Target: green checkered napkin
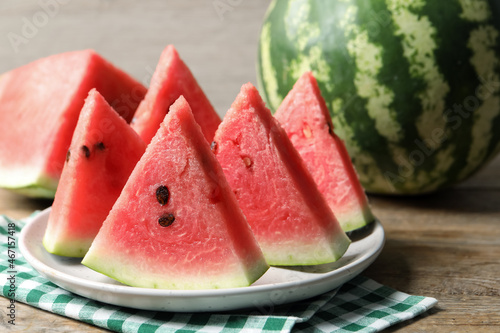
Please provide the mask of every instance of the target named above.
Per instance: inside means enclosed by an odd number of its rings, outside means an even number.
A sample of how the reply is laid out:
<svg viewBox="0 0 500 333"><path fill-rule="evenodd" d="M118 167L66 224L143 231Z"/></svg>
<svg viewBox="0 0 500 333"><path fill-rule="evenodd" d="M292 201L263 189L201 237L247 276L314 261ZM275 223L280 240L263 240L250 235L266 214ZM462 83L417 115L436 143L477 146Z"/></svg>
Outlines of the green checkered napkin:
<svg viewBox="0 0 500 333"><path fill-rule="evenodd" d="M90 324L117 332L292 332L296 331L315 332L377 332L392 325L412 318L426 311L437 303L435 298L408 295L377 283L367 278L358 276L338 289L306 301L269 308L211 314L207 313L197 313L191 314L166 312L144 311L110 305L78 296L60 288L38 274L24 259L17 246L17 236L26 222L0 216L0 228L2 253L0 259L0 280L2 285L1 294L5 297L12 295L9 276L15 273L15 300L35 307ZM14 259L9 258L9 254L15 253Z"/></svg>

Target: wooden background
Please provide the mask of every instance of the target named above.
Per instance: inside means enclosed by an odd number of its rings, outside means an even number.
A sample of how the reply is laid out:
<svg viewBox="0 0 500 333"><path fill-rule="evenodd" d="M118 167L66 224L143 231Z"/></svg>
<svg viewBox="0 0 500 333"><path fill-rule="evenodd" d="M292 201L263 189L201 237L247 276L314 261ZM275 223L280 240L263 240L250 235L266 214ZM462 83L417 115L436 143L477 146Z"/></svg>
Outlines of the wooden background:
<svg viewBox="0 0 500 333"><path fill-rule="evenodd" d="M259 0L161 0L156 1L106 0L69 1L65 0L0 1L0 73L22 65L39 57L70 50L92 48L147 85L162 49L168 44L173 43L222 117L244 82L256 83L255 69L256 49L260 25L269 1ZM391 197L369 196L375 213L382 222L387 234L387 243L380 257L364 274L382 283L407 293L437 297L439 305L421 317L386 330L390 332L500 332L500 156L481 172L468 181L452 189L431 195L418 197ZM17 303L17 327L7 325L6 307L8 300L0 297L0 331L51 332L96 332L100 329ZM0 189L0 214L23 218L35 209L42 209L50 205L49 201L31 201Z"/></svg>

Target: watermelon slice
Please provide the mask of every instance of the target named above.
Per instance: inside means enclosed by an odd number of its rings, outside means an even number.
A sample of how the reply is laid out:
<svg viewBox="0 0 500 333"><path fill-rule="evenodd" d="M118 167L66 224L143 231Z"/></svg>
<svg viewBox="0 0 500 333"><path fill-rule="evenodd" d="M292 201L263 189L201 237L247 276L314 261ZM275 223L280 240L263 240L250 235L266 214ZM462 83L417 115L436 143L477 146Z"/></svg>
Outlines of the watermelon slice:
<svg viewBox="0 0 500 333"><path fill-rule="evenodd" d="M86 253L126 182L135 165L146 149L146 145L133 129L116 112L94 88L90 93L81 112L74 134L56 193L43 241L44 245L48 252L62 256L77 257L83 257Z"/></svg>
<svg viewBox="0 0 500 333"><path fill-rule="evenodd" d="M206 139L210 142L221 120L189 69L186 64L182 61L173 45L169 45L164 50L161 55L155 71L151 80L150 86L145 98L141 103L133 120L132 126L147 144L155 134L169 109L170 105L180 96L184 96L190 105L195 118L199 124Z"/></svg>
<svg viewBox="0 0 500 333"><path fill-rule="evenodd" d="M217 161L193 116L186 100L181 96L171 107L167 116L132 173L120 196L113 207L82 263L93 269L131 286L167 289L204 289L249 286L269 268L262 253Z"/></svg>
<svg viewBox="0 0 500 333"><path fill-rule="evenodd" d="M113 104L123 117L130 121L138 104L146 93L146 88L128 75L108 62L92 50L85 50L59 54L38 60L4 74L0 79L0 187L8 188L30 196L53 198L80 111L90 90L95 87L109 102Z"/></svg>
<svg viewBox="0 0 500 333"><path fill-rule="evenodd" d="M305 72L294 85L274 115L286 132L288 136L306 164L321 192L325 197L336 217L345 231L350 231L366 225L374 220L365 194L344 144L338 136L334 133L330 115L315 78L311 72Z"/></svg>
<svg viewBox="0 0 500 333"><path fill-rule="evenodd" d="M255 87L249 83L243 86L239 94L224 118L216 133L212 148L217 157L245 215L262 249L266 259L270 265L308 265L321 264L335 261L341 257L349 246L350 241L340 226L324 198L320 193L305 165L284 131L265 106Z"/></svg>

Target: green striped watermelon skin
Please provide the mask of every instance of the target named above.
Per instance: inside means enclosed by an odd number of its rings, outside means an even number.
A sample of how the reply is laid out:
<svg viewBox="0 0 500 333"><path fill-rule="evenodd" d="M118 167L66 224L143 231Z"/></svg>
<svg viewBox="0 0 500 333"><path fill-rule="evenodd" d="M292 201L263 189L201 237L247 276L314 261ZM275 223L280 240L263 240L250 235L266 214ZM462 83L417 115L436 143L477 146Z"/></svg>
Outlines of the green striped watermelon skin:
<svg viewBox="0 0 500 333"><path fill-rule="evenodd" d="M271 109L276 110L297 79L307 70L313 71L331 114L336 133L344 140L363 185L368 192L390 194L417 194L431 192L457 183L469 177L494 157L500 149L500 14L500 4L484 0L449 0L445 1L415 0L292 0L271 2L263 24L259 44L257 72L259 90Z"/></svg>

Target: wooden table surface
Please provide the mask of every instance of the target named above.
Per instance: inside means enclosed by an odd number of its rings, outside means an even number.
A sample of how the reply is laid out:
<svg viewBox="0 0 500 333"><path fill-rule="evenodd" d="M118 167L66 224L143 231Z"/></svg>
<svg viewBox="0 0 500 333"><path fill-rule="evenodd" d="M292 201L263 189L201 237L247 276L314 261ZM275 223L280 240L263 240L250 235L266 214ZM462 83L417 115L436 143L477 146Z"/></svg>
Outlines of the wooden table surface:
<svg viewBox="0 0 500 333"><path fill-rule="evenodd" d="M255 84L256 45L261 22L268 2L264 0L131 1L96 0L84 1L49 0L31 1L2 1L0 5L0 73L24 64L39 57L70 50L92 48L140 80L147 84L160 53L167 44L174 44L221 115L227 110L243 83L250 81ZM466 183L440 193L417 197L392 197L370 196L371 206L386 230L387 241L381 256L363 273L379 282L410 294L431 296L438 299L438 305L422 316L388 329L389 332L500 332L500 156ZM97 332L101 329L17 303L16 327L7 324L6 308L8 300L0 297L0 331L51 332ZM35 209L42 209L51 205L50 201L31 200L0 189L0 213L16 218L27 216ZM15 35L23 37L22 42L12 42Z"/></svg>

